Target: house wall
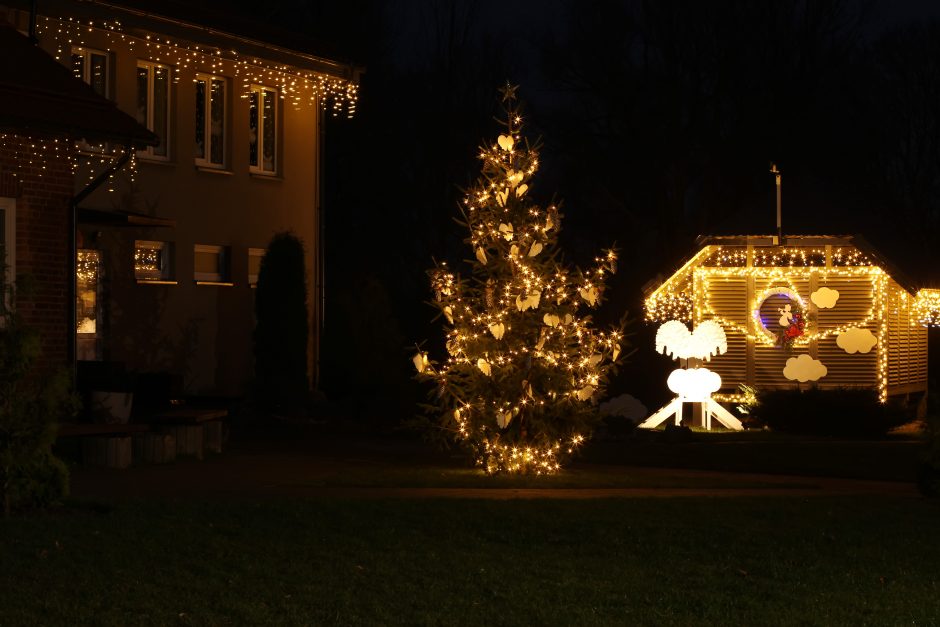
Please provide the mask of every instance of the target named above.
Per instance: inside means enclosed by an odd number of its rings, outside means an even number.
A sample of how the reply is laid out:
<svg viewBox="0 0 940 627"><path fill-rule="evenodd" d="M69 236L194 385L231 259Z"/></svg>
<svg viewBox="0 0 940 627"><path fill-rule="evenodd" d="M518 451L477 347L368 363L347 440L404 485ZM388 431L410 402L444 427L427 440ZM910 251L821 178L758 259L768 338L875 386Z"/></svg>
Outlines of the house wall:
<svg viewBox="0 0 940 627"><path fill-rule="evenodd" d="M16 302L17 310L27 324L39 331L42 351L37 366L44 373L68 364L68 309L62 305L68 302L68 230L70 203L73 191L73 176L69 159L69 141L59 141L59 153L45 152L33 148L37 144L50 145L52 140L35 140L31 138L6 135L0 142L0 197L13 199L15 205L16 235L15 269L18 276L29 275L32 290L19 293Z"/></svg>
<svg viewBox="0 0 940 627"><path fill-rule="evenodd" d="M156 227L136 228L81 225L82 246L99 249L103 257L101 293L100 358L123 362L133 371L170 371L180 376L188 394L241 395L248 391L252 375L252 340L254 291L248 284L248 248L264 248L277 231L291 230L302 239L306 247L311 319L311 355L316 326L312 318L316 253L313 249L317 222L318 108L306 103L298 107L279 102L279 170L276 176L249 174L248 106L239 77L228 75L227 167L223 171L203 169L195 165L195 69L182 67L171 89L170 159L162 162L139 158L133 182L126 173L114 180L113 191L98 190L82 206L105 210L126 209L176 221L176 228ZM149 59L143 46L110 44L112 96L121 109L134 116L137 112L136 61ZM166 241L172 244L172 285L139 284L133 275L134 239ZM195 244L223 245L230 252L230 286L196 285L193 274ZM103 35L87 34L86 46L106 49L109 45ZM42 44L50 51L54 44L46 40ZM94 164L98 159L89 156L85 161ZM76 190L84 184L79 175Z"/></svg>

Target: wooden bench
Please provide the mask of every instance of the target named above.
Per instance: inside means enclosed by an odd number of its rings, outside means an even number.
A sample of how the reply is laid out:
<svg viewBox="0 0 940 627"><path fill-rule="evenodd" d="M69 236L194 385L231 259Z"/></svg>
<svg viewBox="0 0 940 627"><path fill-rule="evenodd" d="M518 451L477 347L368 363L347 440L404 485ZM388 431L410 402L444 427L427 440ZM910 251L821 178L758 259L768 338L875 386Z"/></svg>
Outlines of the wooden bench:
<svg viewBox="0 0 940 627"><path fill-rule="evenodd" d="M145 424L127 423L61 423L58 428L58 438L69 438L80 437L82 462L88 465L122 469L129 467L132 460L132 436L148 432L150 427Z"/></svg>
<svg viewBox="0 0 940 627"><path fill-rule="evenodd" d="M154 425L162 425L166 431L175 437L177 455L187 455L202 459L205 450L214 453L221 453L224 436L224 418L228 416L228 411L224 409L202 409L183 407L152 416L151 421Z"/></svg>

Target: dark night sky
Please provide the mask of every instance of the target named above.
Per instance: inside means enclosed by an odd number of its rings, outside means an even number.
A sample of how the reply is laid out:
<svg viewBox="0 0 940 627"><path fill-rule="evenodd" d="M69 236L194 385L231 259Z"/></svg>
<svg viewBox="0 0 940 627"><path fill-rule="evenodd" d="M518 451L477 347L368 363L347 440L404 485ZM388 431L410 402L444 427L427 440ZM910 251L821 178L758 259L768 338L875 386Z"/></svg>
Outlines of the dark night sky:
<svg viewBox="0 0 940 627"><path fill-rule="evenodd" d="M407 346L440 333L424 300L429 296L424 272L434 258L459 262L467 256L455 218L459 189L477 177L476 145L495 134L496 88L507 79L521 84L531 136L544 138L543 164L532 196L545 203L558 193L568 208L561 241L569 260L581 261L617 241L624 261L599 319L616 318L626 309L638 315L642 285L658 274L668 274L701 234L771 232L774 224L773 185L767 167L777 160L784 170L784 227L789 233L863 233L924 283L938 282L936 248L940 241L940 47L940 2L837 0L810 2L810 20L802 3L756 0L747 3L609 2L546 0L539 2L435 2L351 0L347 3L283 1L272 5L243 4L262 19L298 30L367 66L358 118L328 125L325 195L328 289L327 391L337 395L358 392L358 381L370 380L380 396L408 389Z"/></svg>

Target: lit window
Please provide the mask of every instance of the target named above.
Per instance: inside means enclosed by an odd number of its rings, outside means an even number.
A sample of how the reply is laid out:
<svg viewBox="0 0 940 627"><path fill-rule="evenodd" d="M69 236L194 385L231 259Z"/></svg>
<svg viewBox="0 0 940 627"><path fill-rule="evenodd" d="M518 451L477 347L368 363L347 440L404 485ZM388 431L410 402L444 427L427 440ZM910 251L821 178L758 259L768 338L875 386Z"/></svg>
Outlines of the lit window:
<svg viewBox="0 0 940 627"><path fill-rule="evenodd" d="M226 104L227 82L225 78L197 74L195 81L195 159L197 164L208 167L225 168L225 134L227 118Z"/></svg>
<svg viewBox="0 0 940 627"><path fill-rule="evenodd" d="M228 266L228 256L226 248L222 246L196 244L194 248L194 278L197 283L226 283L229 277Z"/></svg>
<svg viewBox="0 0 940 627"><path fill-rule="evenodd" d="M252 86L249 95L249 159L250 171L265 174L275 174L277 170L277 105L278 93L274 89L258 86Z"/></svg>
<svg viewBox="0 0 940 627"><path fill-rule="evenodd" d="M156 134L160 140L159 144L139 151L138 155L166 160L169 156L170 88L171 77L170 68L152 62L138 61L137 68L137 121Z"/></svg>
<svg viewBox="0 0 940 627"><path fill-rule="evenodd" d="M169 242L157 241L135 240L134 264L135 278L139 281L165 281L171 278L170 247Z"/></svg>
<svg viewBox="0 0 940 627"><path fill-rule="evenodd" d="M76 267L76 341L77 359L82 360L94 360L98 358L98 296L100 255L99 251L90 249L79 249L77 252Z"/></svg>
<svg viewBox="0 0 940 627"><path fill-rule="evenodd" d="M265 250L261 248L248 248L248 284L253 287L257 285L261 263Z"/></svg>
<svg viewBox="0 0 940 627"><path fill-rule="evenodd" d="M83 47L73 47L71 57L73 73L76 77L90 85L96 93L106 98L111 96L109 73L109 53Z"/></svg>

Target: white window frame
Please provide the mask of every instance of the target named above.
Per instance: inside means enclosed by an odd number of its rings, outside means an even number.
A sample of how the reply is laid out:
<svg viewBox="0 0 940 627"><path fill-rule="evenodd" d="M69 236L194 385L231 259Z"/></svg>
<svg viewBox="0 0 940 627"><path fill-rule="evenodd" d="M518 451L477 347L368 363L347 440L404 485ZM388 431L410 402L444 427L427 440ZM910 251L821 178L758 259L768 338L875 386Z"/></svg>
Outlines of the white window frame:
<svg viewBox="0 0 940 627"><path fill-rule="evenodd" d="M164 140L166 147L166 155L154 154L155 146L149 146L137 152L137 156L148 160L161 161L170 161L172 152L171 132L173 127L172 122L172 67L161 63L137 59L136 68L148 68L147 105L147 118L145 126L157 135L161 134L154 129L154 72L156 68L164 69L167 73L166 127ZM136 92L138 77L135 72L135 98L140 97Z"/></svg>
<svg viewBox="0 0 940 627"><path fill-rule="evenodd" d="M176 283L171 280L172 265L171 260L172 243L166 241L146 240L135 240L134 245L134 252L135 256L134 265L134 275L138 283ZM159 267L157 271L151 273L149 270L147 274L139 273L136 264L136 254L139 249L157 250L161 251Z"/></svg>
<svg viewBox="0 0 940 627"><path fill-rule="evenodd" d="M4 210L4 226L5 240L3 242L6 254L6 284L8 287L14 284L16 277L16 198L0 197L0 209Z"/></svg>
<svg viewBox="0 0 940 627"><path fill-rule="evenodd" d="M107 51L97 49L85 46L72 46L71 51L71 55L78 55L83 57L83 80L86 84L91 85L91 54L102 55L105 59L105 90L104 97L111 99L113 94L112 83L111 79L112 63L111 54ZM74 70L74 64L70 69Z"/></svg>
<svg viewBox="0 0 940 627"><path fill-rule="evenodd" d="M232 285L229 281L229 272L227 247L219 245L194 244L194 250L193 273L196 284L213 285ZM218 272L206 272L196 271L195 266L195 256L200 253L217 255L218 267Z"/></svg>
<svg viewBox="0 0 940 627"><path fill-rule="evenodd" d="M248 285L253 288L257 286L259 274L252 274L251 271L251 259L256 256L259 260L259 272L260 274L260 259L264 257L265 249L263 248L248 248Z"/></svg>
<svg viewBox="0 0 940 627"><path fill-rule="evenodd" d="M261 85L250 85L250 94L258 94L258 118L257 155L258 165L251 165L249 153L249 172L255 174L266 176L277 176L280 169L279 143L280 139L280 117L279 110L280 94L278 89ZM263 128L264 123L263 110L264 92L272 93L275 99L274 114L274 166L272 170L263 170L263 157L264 151ZM249 110L249 125L250 123L250 108Z"/></svg>
<svg viewBox="0 0 940 627"><path fill-rule="evenodd" d="M206 93L204 114L204 126L203 130L205 145L203 158L195 157L194 161L198 167L225 170L228 164L228 128L230 112L229 100L230 80L224 76L201 73L197 73L193 82L205 81L206 85ZM222 80L224 85L223 102L222 157L222 163L211 162L211 130L212 80ZM193 139L195 148L195 135Z"/></svg>

